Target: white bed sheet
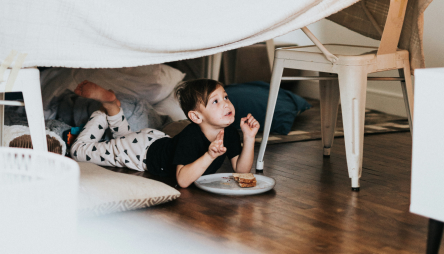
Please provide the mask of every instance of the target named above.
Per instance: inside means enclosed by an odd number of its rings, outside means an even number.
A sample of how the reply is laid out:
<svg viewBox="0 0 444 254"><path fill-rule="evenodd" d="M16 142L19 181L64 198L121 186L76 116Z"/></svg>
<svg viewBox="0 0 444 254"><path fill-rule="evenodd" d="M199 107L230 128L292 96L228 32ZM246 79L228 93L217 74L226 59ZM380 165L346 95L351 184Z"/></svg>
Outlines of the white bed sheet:
<svg viewBox="0 0 444 254"><path fill-rule="evenodd" d="M39 1L27 0L3 0L0 10L0 59L4 59L12 49L28 54L23 66L50 66L92 68L128 67L160 63L199 57L250 45L282 35L317 21L353 4L358 0L245 0L241 1L233 0L216 1L194 0L183 1L167 0L129 0L125 1L115 0L43 0Z"/></svg>

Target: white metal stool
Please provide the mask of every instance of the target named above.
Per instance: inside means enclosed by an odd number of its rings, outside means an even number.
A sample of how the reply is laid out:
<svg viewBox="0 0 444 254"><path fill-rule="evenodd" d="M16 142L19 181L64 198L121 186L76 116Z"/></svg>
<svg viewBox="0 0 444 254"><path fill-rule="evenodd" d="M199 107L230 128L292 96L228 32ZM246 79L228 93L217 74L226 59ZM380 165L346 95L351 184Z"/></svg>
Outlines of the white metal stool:
<svg viewBox="0 0 444 254"><path fill-rule="evenodd" d="M330 156L330 151L333 141L338 110L339 99L341 100L345 145L348 171L353 191L359 191L362 168L364 130L365 118L365 107L367 79L394 81L401 81L404 99L411 129L412 129L413 105L413 87L410 73L409 52L397 48L405 13L407 1L391 0L386 22L379 48L352 45L322 44L316 38L307 28L301 28L316 45L310 46L281 48L276 50L262 142L258 155L256 169L263 170L264 166L263 160L281 80L320 80L321 124L322 141L324 148L324 156ZM292 78L282 77L283 68L317 71L322 74L318 77L296 77ZM368 78L367 74L398 69L401 77L387 78Z"/></svg>
<svg viewBox="0 0 444 254"><path fill-rule="evenodd" d="M42 99L42 95L40 85L40 77L39 70L35 67L32 68L14 69L6 69L3 75L3 80L0 84L0 107L0 146L3 142L4 110L4 105L25 106L26 113L32 140L33 149L43 151L47 151L47 145L45 127ZM4 95L7 92L22 92L23 96L24 102L14 101L4 101ZM13 75L15 78L15 82L7 82Z"/></svg>

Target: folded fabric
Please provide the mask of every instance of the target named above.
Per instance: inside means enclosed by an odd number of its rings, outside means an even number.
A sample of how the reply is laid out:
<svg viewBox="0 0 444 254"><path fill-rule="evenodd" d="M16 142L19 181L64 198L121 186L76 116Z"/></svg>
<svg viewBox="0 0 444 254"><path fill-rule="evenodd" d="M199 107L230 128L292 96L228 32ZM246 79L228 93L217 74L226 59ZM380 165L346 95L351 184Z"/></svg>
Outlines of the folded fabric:
<svg viewBox="0 0 444 254"><path fill-rule="evenodd" d="M5 125L11 126L15 125L28 126L28 125L25 107L19 106L5 106L5 111L4 118ZM45 121L46 130L53 132L62 138L63 132L71 128L71 126L61 121L53 119Z"/></svg>
<svg viewBox="0 0 444 254"><path fill-rule="evenodd" d="M228 85L225 88L230 100L236 109L234 123L235 127L240 128L240 119L251 113L260 124L260 131L263 131L267 106L270 84L260 81ZM271 126L271 132L287 135L290 131L296 116L308 109L312 106L303 98L289 91L280 88L279 91L274 114Z"/></svg>
<svg viewBox="0 0 444 254"><path fill-rule="evenodd" d="M173 91L176 85L184 78L185 74L175 68L162 64L143 66L128 68L106 69L83 69L61 68L53 68L47 69L41 72L41 83L42 89L43 107L45 111L45 119L52 119L57 113L57 108L53 108L53 100L57 100L67 89L72 91L76 88L78 84L84 80L88 80L97 84L106 89L110 89L117 93L126 94L147 101L150 105L154 105L166 99Z"/></svg>
<svg viewBox="0 0 444 254"><path fill-rule="evenodd" d="M86 124L91 114L100 108L101 104L94 100L81 97L69 90L65 90L61 95L53 99L49 105L49 107L54 108L57 113L54 117L59 120L71 126L77 127L83 124ZM116 97L120 100L122 109L133 132L145 128L150 128L159 129L166 124L172 121L170 117L165 115L160 115L147 101L131 95L116 92Z"/></svg>

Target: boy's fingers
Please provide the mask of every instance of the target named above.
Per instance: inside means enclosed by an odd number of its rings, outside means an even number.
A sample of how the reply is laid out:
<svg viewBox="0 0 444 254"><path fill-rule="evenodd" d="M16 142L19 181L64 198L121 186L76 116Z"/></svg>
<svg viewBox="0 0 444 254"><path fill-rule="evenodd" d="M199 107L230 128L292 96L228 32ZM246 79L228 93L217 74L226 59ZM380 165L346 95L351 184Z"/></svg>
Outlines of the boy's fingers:
<svg viewBox="0 0 444 254"><path fill-rule="evenodd" d="M215 146L218 151L219 151L222 146L221 142L222 141L218 140L216 146Z"/></svg>
<svg viewBox="0 0 444 254"><path fill-rule="evenodd" d="M250 112L246 117L241 118L241 124L245 123L249 124L254 118L251 114Z"/></svg>
<svg viewBox="0 0 444 254"><path fill-rule="evenodd" d="M218 134L220 134L219 139L221 143L223 143L224 135L224 131L223 130Z"/></svg>
<svg viewBox="0 0 444 254"><path fill-rule="evenodd" d="M217 140L223 140L224 132L224 130L222 130L217 134L216 139Z"/></svg>

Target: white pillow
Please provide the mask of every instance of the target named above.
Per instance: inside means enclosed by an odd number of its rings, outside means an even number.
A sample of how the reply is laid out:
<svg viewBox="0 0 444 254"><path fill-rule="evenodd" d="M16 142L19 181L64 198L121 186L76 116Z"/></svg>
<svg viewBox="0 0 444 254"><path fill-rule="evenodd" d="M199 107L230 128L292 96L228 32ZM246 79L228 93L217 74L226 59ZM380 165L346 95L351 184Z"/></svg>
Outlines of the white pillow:
<svg viewBox="0 0 444 254"><path fill-rule="evenodd" d="M170 116L173 121L184 120L182 119L187 119L187 118L182 109L174 94L174 90L170 95L163 100L153 105L154 110L160 114L162 115L166 115Z"/></svg>
<svg viewBox="0 0 444 254"><path fill-rule="evenodd" d="M106 89L111 89L114 91L133 95L146 100L152 105L161 101L171 94L177 84L184 78L185 74L175 68L162 64L125 68L89 69L61 68L53 68L45 70L41 73L41 80L43 104L45 110L47 110L52 98L56 97L63 93L66 89L74 90L78 84L84 80L88 80L97 84Z"/></svg>
<svg viewBox="0 0 444 254"><path fill-rule="evenodd" d="M116 212L120 212L144 208L160 204L174 200L180 196L180 192L173 188L161 182L138 176L114 172L88 162L79 162L80 171L79 192L78 208L80 216L102 215Z"/></svg>

